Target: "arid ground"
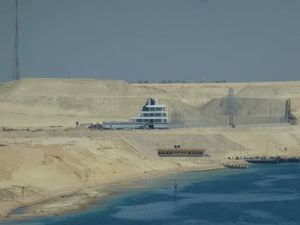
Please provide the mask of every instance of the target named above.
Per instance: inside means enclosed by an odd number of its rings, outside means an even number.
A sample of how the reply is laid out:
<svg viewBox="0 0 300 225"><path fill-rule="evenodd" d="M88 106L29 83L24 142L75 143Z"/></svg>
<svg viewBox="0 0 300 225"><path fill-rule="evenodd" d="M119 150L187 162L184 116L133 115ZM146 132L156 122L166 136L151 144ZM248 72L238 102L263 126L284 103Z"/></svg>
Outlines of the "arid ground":
<svg viewBox="0 0 300 225"><path fill-rule="evenodd" d="M233 87L237 95L246 98L260 98L291 99L293 115L300 116L300 82L199 84L131 84L121 81L83 80L76 79L26 79L0 84L0 217L5 218L17 207L30 205L26 210L27 215L55 214L64 211L77 209L110 193L109 186L119 182L127 182L180 171L201 170L223 168L223 164L229 156L263 155L300 155L300 125L291 126L287 123L239 126L234 129L222 126L210 127L199 127L163 130L139 130L129 131L91 130L81 127L75 127L75 123L100 123L105 120L124 120L137 115L148 97L156 98L178 113L183 121L197 121L198 118L204 119L210 115L201 115L201 106L209 106L209 102L216 98L220 98L227 94L228 88ZM206 148L208 156L200 158L160 158L157 154L157 148L171 147L175 144L191 148Z"/></svg>

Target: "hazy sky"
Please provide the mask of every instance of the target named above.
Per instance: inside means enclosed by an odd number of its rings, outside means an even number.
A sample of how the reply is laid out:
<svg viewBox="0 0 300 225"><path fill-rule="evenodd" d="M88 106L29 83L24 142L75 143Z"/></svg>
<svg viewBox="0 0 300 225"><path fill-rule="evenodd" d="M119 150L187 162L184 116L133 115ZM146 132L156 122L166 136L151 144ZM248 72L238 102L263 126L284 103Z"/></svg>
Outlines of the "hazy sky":
<svg viewBox="0 0 300 225"><path fill-rule="evenodd" d="M222 80L237 81L300 80L300 0L295 0L19 0L20 36L20 60L21 74L25 77L91 77L115 79L122 79L131 81L144 80L185 80L198 81L204 78L208 81ZM14 0L0 0L0 81L10 80L13 72Z"/></svg>

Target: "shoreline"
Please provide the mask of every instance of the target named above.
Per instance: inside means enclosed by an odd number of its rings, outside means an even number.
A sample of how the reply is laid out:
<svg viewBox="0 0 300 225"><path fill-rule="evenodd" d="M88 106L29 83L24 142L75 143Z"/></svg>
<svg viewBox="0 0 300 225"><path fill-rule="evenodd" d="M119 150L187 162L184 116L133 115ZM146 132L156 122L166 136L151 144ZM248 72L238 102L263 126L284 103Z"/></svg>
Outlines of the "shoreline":
<svg viewBox="0 0 300 225"><path fill-rule="evenodd" d="M184 168L179 170L169 171L171 170L163 171L156 171L155 173L147 174L147 176L144 174L137 174L134 176L125 178L122 180L118 181L86 188L82 190L77 191L67 194L40 200L31 204L23 205L22 204L12 210L4 217L0 217L0 221L17 221L26 219L43 217L50 216L56 216L79 212L88 208L94 204L102 201L110 197L119 193L119 191L108 191L111 186L120 188L124 187L132 189L133 188L139 188L139 186L135 183L141 180L148 180L166 176L174 174L185 173L196 171L201 172L208 171L212 171L226 169L221 165L212 165L202 168ZM20 214L15 212L19 210L23 211Z"/></svg>
<svg viewBox="0 0 300 225"><path fill-rule="evenodd" d="M57 130L47 130L33 133L25 131L5 132L0 132L1 149L0 154L1 183L0 190L0 221L19 220L38 217L64 214L79 211L85 209L96 202L100 202L119 192L111 191L112 187L136 187L140 186L137 181L165 176L172 174L196 171L210 171L224 168L224 162L233 157L270 154L275 155L281 154L285 156L299 155L300 137L300 131L299 126L285 126L277 128L275 133L273 127L228 129L224 128L191 129L138 131L116 131L98 132L82 129L72 129L67 131ZM187 158L173 157L166 158L158 156L156 151L158 148L170 146L170 143L178 143L188 147L200 146L207 149L208 157L195 157ZM25 187L24 197L20 188ZM281 152L286 147L289 151Z"/></svg>

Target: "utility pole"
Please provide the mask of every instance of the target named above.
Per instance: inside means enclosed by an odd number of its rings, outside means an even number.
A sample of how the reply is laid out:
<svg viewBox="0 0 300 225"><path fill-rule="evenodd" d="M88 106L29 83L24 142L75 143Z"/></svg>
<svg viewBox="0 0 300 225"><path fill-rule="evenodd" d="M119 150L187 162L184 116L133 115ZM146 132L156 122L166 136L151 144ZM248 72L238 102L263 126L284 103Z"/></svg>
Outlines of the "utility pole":
<svg viewBox="0 0 300 225"><path fill-rule="evenodd" d="M13 75L13 79L19 80L20 78L19 60L19 51L18 47L19 37L18 31L19 33L18 22L18 0L15 0L15 36L14 45L15 63L15 70Z"/></svg>

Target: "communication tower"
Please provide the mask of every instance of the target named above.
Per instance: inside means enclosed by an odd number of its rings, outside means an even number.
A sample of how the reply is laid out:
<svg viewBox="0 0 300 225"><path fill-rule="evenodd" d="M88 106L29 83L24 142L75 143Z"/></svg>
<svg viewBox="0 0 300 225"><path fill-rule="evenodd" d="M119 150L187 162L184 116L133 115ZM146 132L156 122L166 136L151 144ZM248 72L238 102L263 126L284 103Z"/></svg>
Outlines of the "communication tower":
<svg viewBox="0 0 300 225"><path fill-rule="evenodd" d="M19 37L19 33L18 14L18 0L15 0L15 30L14 47L14 68L13 79L18 80L20 79L20 75L19 60L19 51L18 47Z"/></svg>
<svg viewBox="0 0 300 225"><path fill-rule="evenodd" d="M232 88L231 87L228 91L228 95L224 97L221 101L220 106L222 107L223 111L226 115L228 115L229 126L233 127L233 129L236 125L235 126L234 116L239 112L242 107L242 103L240 99L234 95L234 89Z"/></svg>

